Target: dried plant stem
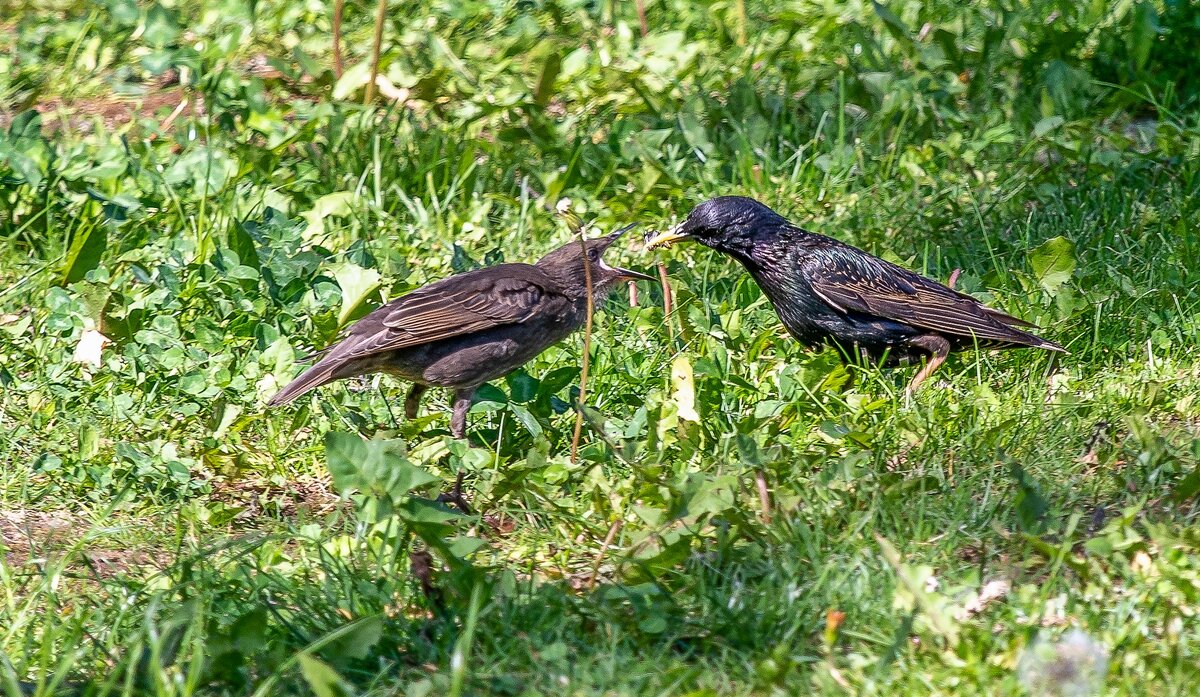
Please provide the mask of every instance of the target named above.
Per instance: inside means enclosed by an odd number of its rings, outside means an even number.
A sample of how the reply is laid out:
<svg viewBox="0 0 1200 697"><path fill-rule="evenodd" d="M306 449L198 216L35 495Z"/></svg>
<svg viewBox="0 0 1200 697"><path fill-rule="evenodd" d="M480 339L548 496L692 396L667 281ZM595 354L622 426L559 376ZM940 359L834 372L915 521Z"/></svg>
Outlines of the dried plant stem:
<svg viewBox="0 0 1200 697"><path fill-rule="evenodd" d="M769 491L765 473L762 469L755 471L755 479L761 510L761 519L763 523L770 523L772 518L771 515L771 505Z"/></svg>
<svg viewBox="0 0 1200 697"><path fill-rule="evenodd" d="M961 269L957 268L951 272L947 284L948 288L954 289L961 272Z"/></svg>
<svg viewBox="0 0 1200 697"><path fill-rule="evenodd" d="M612 523L598 553L593 565L591 576L588 585L589 590L594 588L596 584L600 567L603 561L606 551L612 544L616 536L623 524L623 520L618 519Z"/></svg>
<svg viewBox="0 0 1200 697"><path fill-rule="evenodd" d="M341 34L345 0L334 0L333 12L332 39L333 67L335 78L340 79L343 74L344 68L341 50Z"/></svg>
<svg viewBox="0 0 1200 697"><path fill-rule="evenodd" d="M586 300L586 317L577 411L571 447L571 462L575 464L578 460L578 448L582 433L583 419L583 406L586 396L586 389L590 360L590 347L593 324L594 303L593 296L593 285L591 265L588 259L584 235L587 225L579 227L579 237L585 274Z"/></svg>
<svg viewBox="0 0 1200 697"><path fill-rule="evenodd" d="M170 128L173 123L189 104L189 99L185 96L168 117L160 124L160 130L165 133ZM157 137L157 133L151 133L148 139L153 140Z"/></svg>
<svg viewBox="0 0 1200 697"><path fill-rule="evenodd" d="M673 306L672 290L669 281L665 264L658 262L657 267L659 277L663 292L664 320L668 329L669 336L673 342L675 338L675 332L672 320Z"/></svg>
<svg viewBox="0 0 1200 697"><path fill-rule="evenodd" d="M370 78L366 86L364 104L370 104L374 97L375 85L378 72L383 30L386 13L387 0L378 0L374 29L374 36L371 60Z"/></svg>
<svg viewBox="0 0 1200 697"><path fill-rule="evenodd" d="M640 34L643 38L647 36L648 32L648 27L645 8L645 0L637 0L635 1L640 27Z"/></svg>

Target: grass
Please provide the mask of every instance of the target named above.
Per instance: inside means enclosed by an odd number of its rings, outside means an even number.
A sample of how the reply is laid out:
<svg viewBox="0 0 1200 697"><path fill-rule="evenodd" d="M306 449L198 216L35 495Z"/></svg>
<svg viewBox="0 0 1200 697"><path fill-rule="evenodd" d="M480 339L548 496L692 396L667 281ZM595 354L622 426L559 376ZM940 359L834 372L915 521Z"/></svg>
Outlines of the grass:
<svg viewBox="0 0 1200 697"><path fill-rule="evenodd" d="M0 690L12 695L355 694L1189 694L1195 690L1200 537L1197 532L1200 299L1196 286L1199 141L1184 7L1149 3L1080 8L903 2L761 9L741 4L647 5L644 37L633 4L432 5L387 15L380 69L391 87L363 106L374 6L346 7L343 79L333 78L328 8L286 2L266 8L215 0L190 8L135 3L26 5L0 27L0 191L0 508ZM665 262L677 303L664 317L662 289L643 283L636 307L621 292L602 307L591 342L586 419L578 461L569 457L583 336L573 336L482 394L471 416L473 449L449 440L446 400L431 394L416 421L395 420L404 387L385 378L327 386L292 408L265 410L265 400L298 371L298 358L381 301L475 264L534 259L572 234L551 211L561 198L603 231L632 220L661 228L712 194L751 194L797 221L940 279L961 268L960 288L1038 325L1071 354L968 353L955 357L912 399L902 393L910 372L847 365L788 340L759 289L728 260L695 246L647 256L631 243L622 262L639 269ZM457 516L431 499L462 468L479 516ZM93 366L74 358L89 331L110 338ZM1103 665L1079 669L1072 656L1099 656Z"/></svg>

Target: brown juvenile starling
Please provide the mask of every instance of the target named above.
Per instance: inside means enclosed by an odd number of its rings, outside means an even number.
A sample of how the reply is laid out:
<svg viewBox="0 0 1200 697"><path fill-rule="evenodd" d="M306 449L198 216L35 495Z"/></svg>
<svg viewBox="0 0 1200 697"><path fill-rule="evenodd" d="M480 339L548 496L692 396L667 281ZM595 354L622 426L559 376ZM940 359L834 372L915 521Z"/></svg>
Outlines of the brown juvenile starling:
<svg viewBox="0 0 1200 697"><path fill-rule="evenodd" d="M950 352L974 347L997 348L1032 347L1062 352L1066 349L1022 329L1035 326L986 306L969 296L834 239L800 229L758 201L746 197L726 196L708 200L695 207L681 224L646 241L650 249L690 239L737 259L759 284L790 334L808 347L832 343L847 359L855 353L874 363L890 366L924 357L928 361L907 387L910 393L942 364Z"/></svg>
<svg viewBox="0 0 1200 697"><path fill-rule="evenodd" d="M587 279L583 260L586 248L594 299L600 300L622 279L655 280L651 277L628 269L610 267L600 257L632 224L611 234L582 243L575 239L532 264L510 263L474 270L432 283L379 307L349 327L341 340L318 353L319 360L270 399L269 406L284 404L316 387L335 380L374 373L388 373L413 383L405 401L405 417L415 418L420 397L431 385L453 389L452 435L459 439L465 436L466 415L478 386L511 372L584 325L586 319Z"/></svg>

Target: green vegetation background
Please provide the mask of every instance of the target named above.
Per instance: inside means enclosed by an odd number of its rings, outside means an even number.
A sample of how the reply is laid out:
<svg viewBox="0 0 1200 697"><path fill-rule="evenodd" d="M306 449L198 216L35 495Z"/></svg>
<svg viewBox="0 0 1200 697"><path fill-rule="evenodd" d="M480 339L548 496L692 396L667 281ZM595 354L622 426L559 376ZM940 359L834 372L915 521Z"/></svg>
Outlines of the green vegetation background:
<svg viewBox="0 0 1200 697"><path fill-rule="evenodd" d="M335 77L328 2L15 2L0 17L0 665L4 694L405 694L968 694L1054 693L1086 679L1061 650L1041 664L1025 658L1069 632L1105 655L1103 694L1193 694L1199 672L1199 332L1200 8L1185 1L775 2L652 0L637 2L386 2L378 85L367 98L375 5L349 1L343 28L344 73ZM751 194L803 224L942 279L959 267L964 290L1037 324L1072 353L1059 359L1028 352L958 356L914 399L901 395L908 374L849 368L786 339L762 294L732 263L698 247L647 256L631 243L625 262L644 269L664 260L675 292L675 314L664 318L662 289L642 284L636 306L617 296L598 315L580 461L568 458L582 340L575 336L484 393L472 416L477 449L450 442L440 395L411 423L392 419L402 387L386 379L330 386L292 408L264 411L263 401L298 370L298 358L384 299L476 264L532 260L571 235L550 210L561 197L602 230L630 221L665 226L709 195ZM429 500L461 468L482 517L454 515Z"/></svg>

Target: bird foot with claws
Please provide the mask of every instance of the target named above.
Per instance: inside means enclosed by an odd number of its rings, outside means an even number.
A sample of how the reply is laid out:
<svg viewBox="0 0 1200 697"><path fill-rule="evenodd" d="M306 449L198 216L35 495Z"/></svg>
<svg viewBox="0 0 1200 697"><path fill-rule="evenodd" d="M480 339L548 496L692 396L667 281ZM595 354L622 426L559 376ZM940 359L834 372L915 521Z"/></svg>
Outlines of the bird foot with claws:
<svg viewBox="0 0 1200 697"><path fill-rule="evenodd" d="M467 515L473 515L473 511L463 495L462 488L465 473L460 471L457 475L454 487L448 492L444 492L437 497L436 501L442 503L452 504L456 507L463 513Z"/></svg>

